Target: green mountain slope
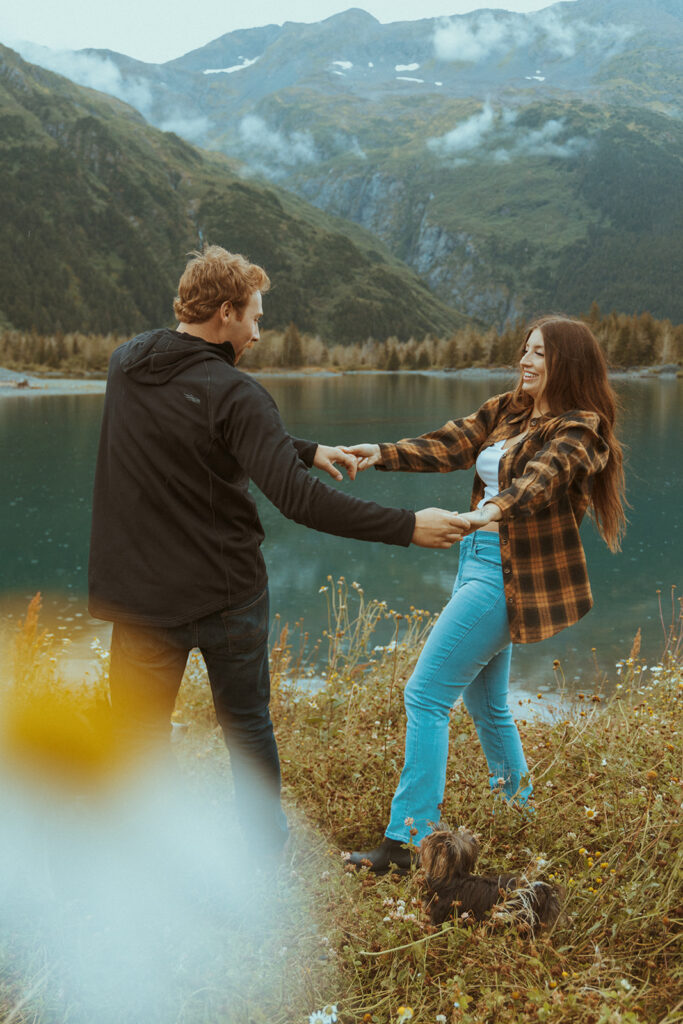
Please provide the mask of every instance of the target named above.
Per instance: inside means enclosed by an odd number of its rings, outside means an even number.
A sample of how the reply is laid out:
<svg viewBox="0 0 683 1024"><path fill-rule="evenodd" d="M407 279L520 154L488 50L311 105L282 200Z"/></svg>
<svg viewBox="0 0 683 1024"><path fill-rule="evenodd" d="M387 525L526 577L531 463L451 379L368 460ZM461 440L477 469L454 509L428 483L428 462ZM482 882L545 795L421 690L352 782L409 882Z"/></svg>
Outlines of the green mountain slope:
<svg viewBox="0 0 683 1024"><path fill-rule="evenodd" d="M176 282L188 251L208 240L242 252L268 269L274 286L267 300L267 326L282 327L292 320L302 329L339 342L374 336L446 333L467 319L434 297L424 283L368 233L312 208L303 201L271 188L241 181L227 158L198 151L176 136L151 128L127 105L22 61L12 50L0 48L0 322L19 328L133 332L169 321Z"/></svg>
<svg viewBox="0 0 683 1024"><path fill-rule="evenodd" d="M444 300L478 317L500 322L553 307L580 314L596 299L601 307L630 313L648 310L658 317L683 321L683 295L678 284L683 276L683 122L645 109L608 108L575 100L534 102L523 106L455 100L393 103L386 126L357 131L366 159L331 157L315 166L298 167L284 180L312 203L371 228L404 261L415 268ZM302 96L292 93L279 98L280 122L292 123L301 116Z"/></svg>
<svg viewBox="0 0 683 1024"><path fill-rule="evenodd" d="M355 8L310 25L286 23L226 34L166 65L149 65L106 51L80 54L75 71L128 99L153 123L242 161L251 174L289 189L319 208L370 230L447 304L488 323L503 324L551 307L581 313L596 299L601 307L630 313L647 310L659 317L683 320L683 119L683 5L677 0L571 0L526 14L496 10L386 24Z"/></svg>

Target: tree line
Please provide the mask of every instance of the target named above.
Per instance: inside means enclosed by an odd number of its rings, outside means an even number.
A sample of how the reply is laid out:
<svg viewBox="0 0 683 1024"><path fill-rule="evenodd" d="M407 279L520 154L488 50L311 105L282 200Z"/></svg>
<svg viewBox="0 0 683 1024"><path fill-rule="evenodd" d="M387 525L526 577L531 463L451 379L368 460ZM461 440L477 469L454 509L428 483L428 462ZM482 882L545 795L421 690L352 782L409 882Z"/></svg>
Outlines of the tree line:
<svg viewBox="0 0 683 1024"><path fill-rule="evenodd" d="M501 331L466 326L443 338L428 335L419 340L400 341L394 337L382 340L369 338L348 344L326 344L319 336L302 333L293 322L283 331L264 331L260 343L245 354L242 366L251 370L318 368L337 370L416 370L508 366L516 362L525 327L522 321ZM104 335L56 332L50 335L4 329L0 334L0 365L14 370L72 376L105 376L111 352L127 338L114 334ZM668 320L657 320L650 313L635 314L601 313L595 302L583 319L591 326L612 368L625 368L683 363L683 325L674 325Z"/></svg>

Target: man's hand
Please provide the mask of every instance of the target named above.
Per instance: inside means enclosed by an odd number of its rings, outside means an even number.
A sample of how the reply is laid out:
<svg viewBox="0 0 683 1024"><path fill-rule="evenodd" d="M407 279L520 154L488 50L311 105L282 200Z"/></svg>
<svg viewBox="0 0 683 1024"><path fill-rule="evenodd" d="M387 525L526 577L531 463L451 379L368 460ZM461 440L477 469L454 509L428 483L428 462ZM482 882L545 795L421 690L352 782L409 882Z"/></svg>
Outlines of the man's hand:
<svg viewBox="0 0 683 1024"><path fill-rule="evenodd" d="M334 464L338 463L346 467L348 475L351 480L355 479L357 468L357 461L354 455L348 451L339 447L332 447L319 444L316 450L313 465L318 468L325 470L332 478L339 481L343 479L342 473L336 469Z"/></svg>
<svg viewBox="0 0 683 1024"><path fill-rule="evenodd" d="M461 540L469 531L470 527L464 520L465 516L460 516L456 513L437 508L422 509L416 513L416 523L411 543L421 547L434 548L450 548L452 544Z"/></svg>
<svg viewBox="0 0 683 1024"><path fill-rule="evenodd" d="M379 444L362 443L351 446L342 446L343 451L356 457L358 461L357 465L358 471L362 471L373 466L381 463L381 456Z"/></svg>

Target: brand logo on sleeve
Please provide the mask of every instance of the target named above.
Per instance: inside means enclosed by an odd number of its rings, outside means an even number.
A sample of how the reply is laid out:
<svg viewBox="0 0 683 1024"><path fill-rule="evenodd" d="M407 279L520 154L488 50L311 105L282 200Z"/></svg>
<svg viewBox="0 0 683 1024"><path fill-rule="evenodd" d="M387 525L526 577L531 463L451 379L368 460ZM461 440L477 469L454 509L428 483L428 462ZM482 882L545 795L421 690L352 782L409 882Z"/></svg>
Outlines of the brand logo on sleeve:
<svg viewBox="0 0 683 1024"><path fill-rule="evenodd" d="M200 398L195 395L185 392L184 396L186 399L194 404L198 405L202 404Z"/></svg>

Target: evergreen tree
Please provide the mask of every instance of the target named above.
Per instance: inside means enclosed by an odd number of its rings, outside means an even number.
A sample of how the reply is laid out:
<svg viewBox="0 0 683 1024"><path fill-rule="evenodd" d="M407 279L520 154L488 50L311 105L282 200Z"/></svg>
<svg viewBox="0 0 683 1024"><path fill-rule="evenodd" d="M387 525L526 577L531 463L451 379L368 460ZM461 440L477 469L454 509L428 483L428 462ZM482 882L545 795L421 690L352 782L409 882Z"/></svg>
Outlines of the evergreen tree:
<svg viewBox="0 0 683 1024"><path fill-rule="evenodd" d="M400 369L400 362L396 346L392 344L389 349L385 367L383 368L389 371L395 371Z"/></svg>
<svg viewBox="0 0 683 1024"><path fill-rule="evenodd" d="M301 367L304 361L303 356L303 351L300 333L294 323L291 321L284 333L283 341L282 356L282 366L293 368Z"/></svg>

